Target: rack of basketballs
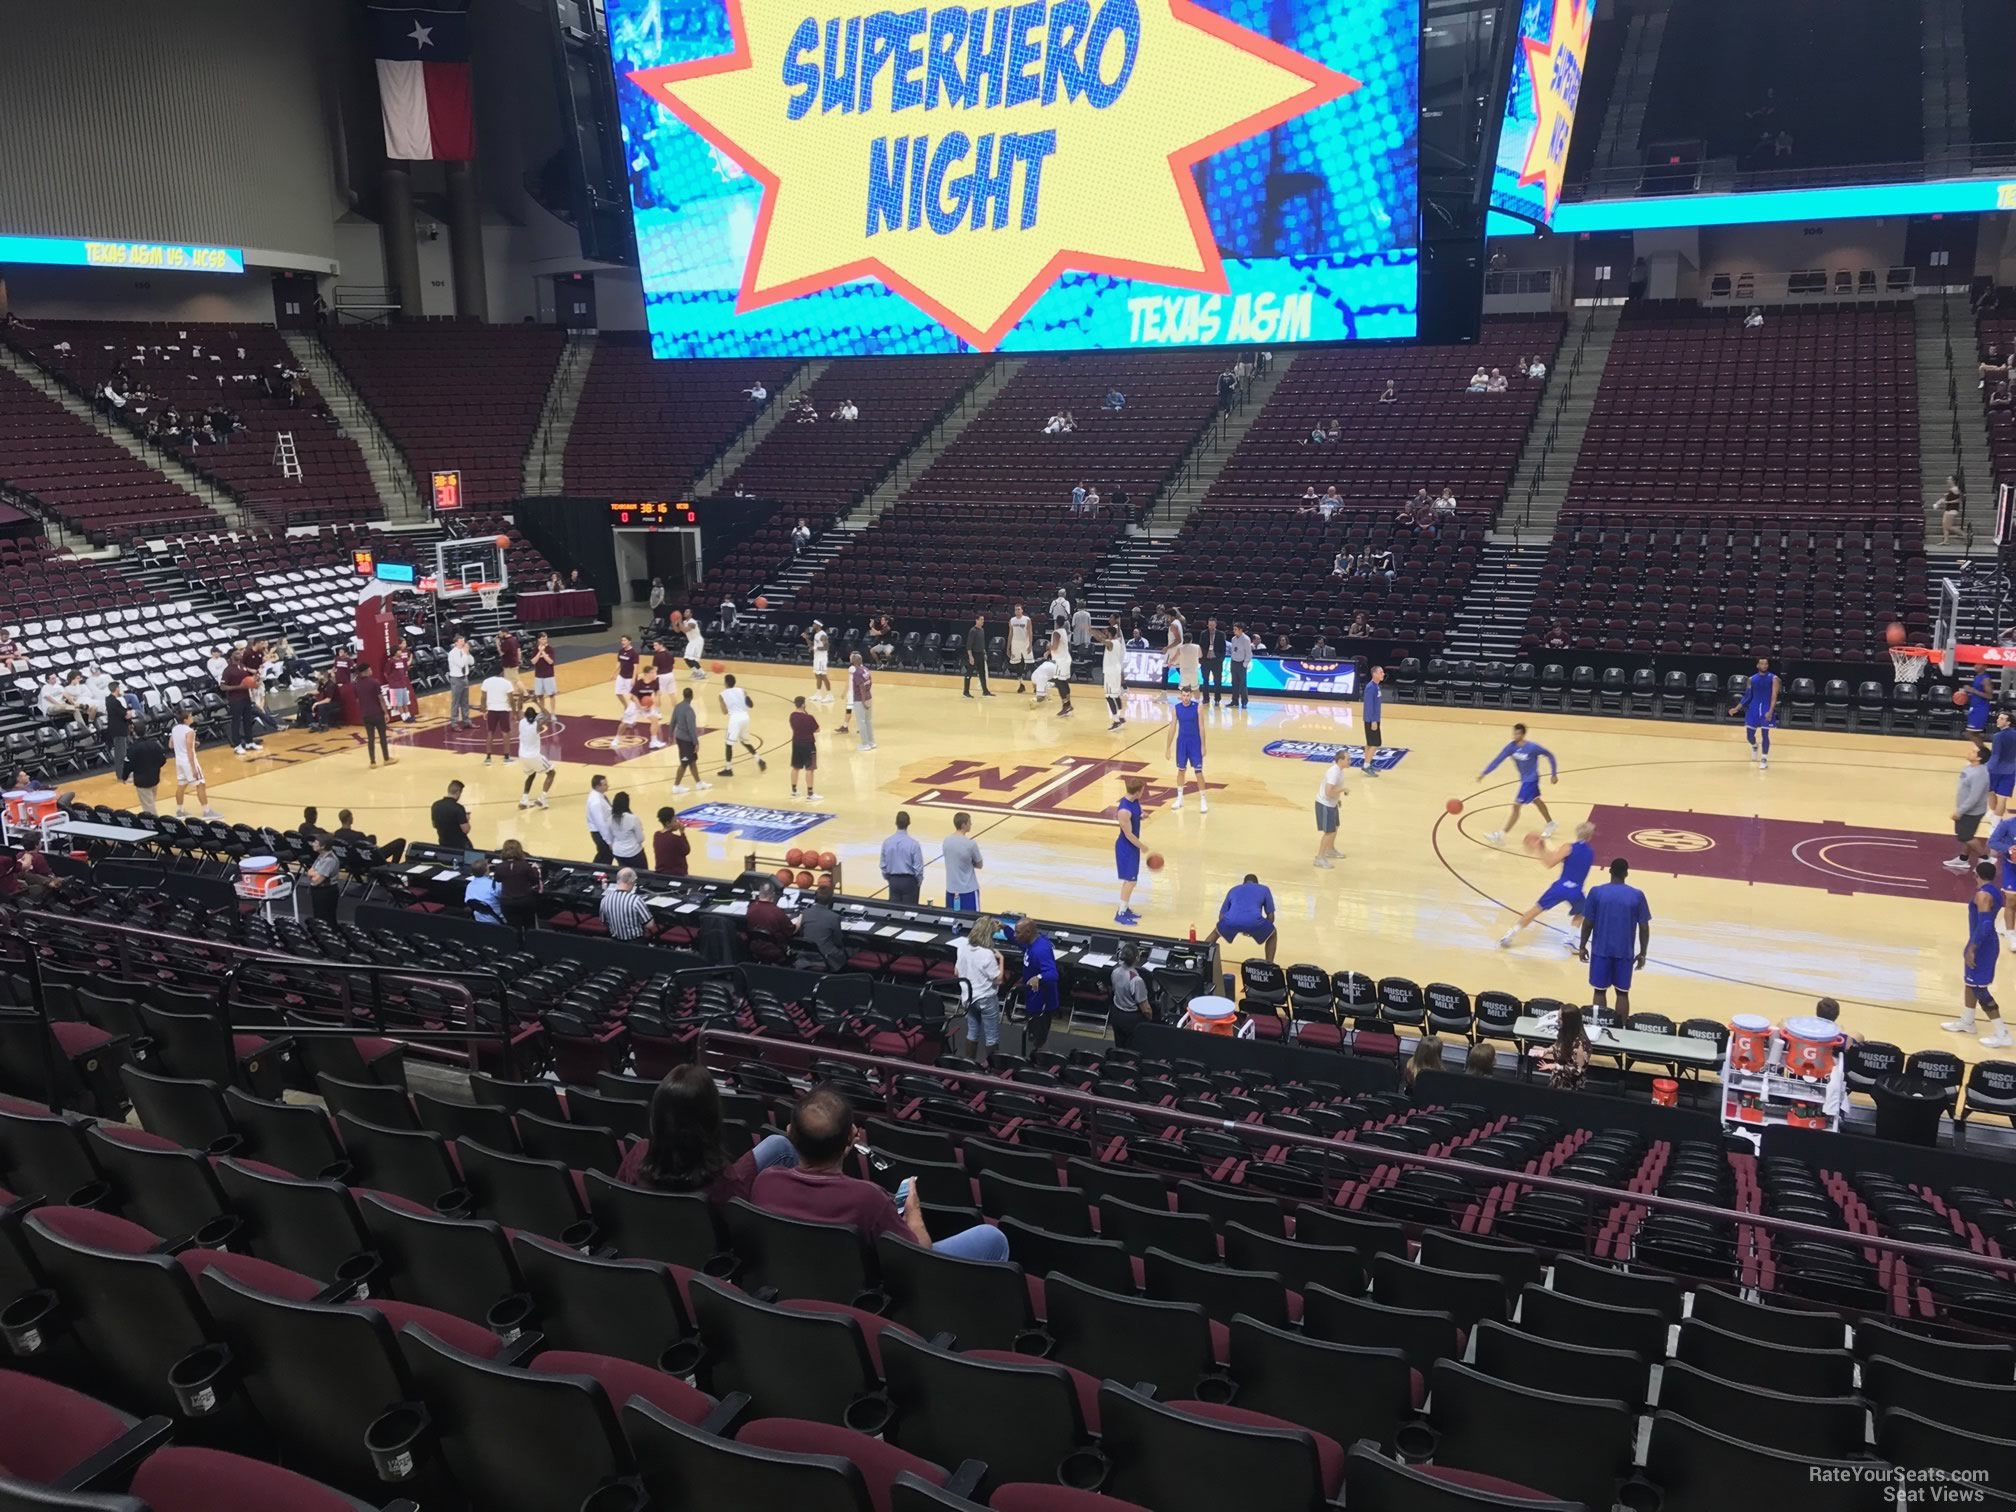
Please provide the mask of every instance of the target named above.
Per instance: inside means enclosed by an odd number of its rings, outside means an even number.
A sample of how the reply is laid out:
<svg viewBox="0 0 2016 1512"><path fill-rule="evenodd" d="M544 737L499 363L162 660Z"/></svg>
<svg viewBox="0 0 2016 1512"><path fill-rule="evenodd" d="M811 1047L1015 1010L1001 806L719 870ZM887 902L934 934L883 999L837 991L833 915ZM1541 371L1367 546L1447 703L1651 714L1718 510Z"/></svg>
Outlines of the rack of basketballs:
<svg viewBox="0 0 2016 1512"><path fill-rule="evenodd" d="M745 872L766 872L774 876L780 887L805 889L817 886L831 886L836 891L844 891L841 866L834 852L792 846L780 855L766 855L752 850L745 859Z"/></svg>

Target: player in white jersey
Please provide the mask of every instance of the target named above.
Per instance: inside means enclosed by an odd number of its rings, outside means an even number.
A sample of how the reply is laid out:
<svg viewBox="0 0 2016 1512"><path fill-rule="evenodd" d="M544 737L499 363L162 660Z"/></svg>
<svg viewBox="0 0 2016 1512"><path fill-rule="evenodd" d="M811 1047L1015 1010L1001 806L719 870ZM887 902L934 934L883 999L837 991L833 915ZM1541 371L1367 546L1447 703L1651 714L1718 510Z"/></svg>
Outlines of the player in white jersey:
<svg viewBox="0 0 2016 1512"><path fill-rule="evenodd" d="M1108 730L1117 730L1126 723L1124 712L1124 677L1125 637L1117 618L1105 630L1093 632L1103 646L1102 658L1103 690L1111 718Z"/></svg>
<svg viewBox="0 0 2016 1512"><path fill-rule="evenodd" d="M1072 663L1067 631L1058 628L1051 633L1044 658L1036 667L1034 678L1035 702L1041 704L1052 686L1056 687L1061 703L1057 717L1067 717L1074 712L1069 679Z"/></svg>
<svg viewBox="0 0 2016 1512"><path fill-rule="evenodd" d="M726 719L724 767L717 774L724 777L734 777L733 764L738 744L754 759L759 772L767 769L767 762L760 756L758 745L748 737L752 699L745 691L737 687L734 675L729 673L717 698Z"/></svg>
<svg viewBox="0 0 2016 1512"><path fill-rule="evenodd" d="M175 725L171 731L170 740L176 771L176 813L178 817L187 817L183 801L187 790L193 786L202 807L202 816L208 818L224 817L209 805L207 783L197 755L197 733L192 722L193 716L190 710L183 708L177 712Z"/></svg>
<svg viewBox="0 0 2016 1512"><path fill-rule="evenodd" d="M811 650L812 671L815 681L815 692L811 701L829 703L834 702L829 673L830 637L822 622L815 619L804 637Z"/></svg>
<svg viewBox="0 0 2016 1512"><path fill-rule="evenodd" d="M697 615L690 615L685 622L685 641L683 656L694 681L704 681L706 676L702 664L705 644L702 626Z"/></svg>
<svg viewBox="0 0 2016 1512"><path fill-rule="evenodd" d="M556 768L552 760L544 754L542 738L549 722L536 706L528 703L523 710L518 729L518 759L525 773L519 808L526 809L535 805L541 808L550 808L550 793L555 780ZM536 779L541 775L545 778L540 792L536 798L531 793Z"/></svg>
<svg viewBox="0 0 2016 1512"><path fill-rule="evenodd" d="M1016 603L1008 623L1007 657L1009 669L1018 677L1017 693L1023 692L1033 659L1032 624L1022 604Z"/></svg>

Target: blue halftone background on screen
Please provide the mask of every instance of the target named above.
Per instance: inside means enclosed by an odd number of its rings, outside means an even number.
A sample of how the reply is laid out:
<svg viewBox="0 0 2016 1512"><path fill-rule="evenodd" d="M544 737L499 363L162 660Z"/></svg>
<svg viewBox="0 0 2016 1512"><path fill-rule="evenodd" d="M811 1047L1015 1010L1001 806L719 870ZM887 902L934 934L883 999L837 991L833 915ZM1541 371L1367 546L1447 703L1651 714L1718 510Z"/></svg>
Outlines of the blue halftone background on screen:
<svg viewBox="0 0 2016 1512"><path fill-rule="evenodd" d="M1361 81L1360 90L1206 160L1196 175L1234 294L1221 298L1218 344L1235 344L1230 315L1239 294L1252 296L1252 307L1307 311L1272 341L1410 337L1416 333L1418 223L1418 0L1202 0L1206 8ZM726 7L718 0L608 0L608 14L648 322L659 357L948 353L970 348L881 283L866 279L739 315L733 305L760 207L761 186L629 81L632 70L718 55L732 50ZM1186 292L1101 274L1067 273L999 343L1004 352L1134 345L1128 301L1153 292L1179 297Z"/></svg>

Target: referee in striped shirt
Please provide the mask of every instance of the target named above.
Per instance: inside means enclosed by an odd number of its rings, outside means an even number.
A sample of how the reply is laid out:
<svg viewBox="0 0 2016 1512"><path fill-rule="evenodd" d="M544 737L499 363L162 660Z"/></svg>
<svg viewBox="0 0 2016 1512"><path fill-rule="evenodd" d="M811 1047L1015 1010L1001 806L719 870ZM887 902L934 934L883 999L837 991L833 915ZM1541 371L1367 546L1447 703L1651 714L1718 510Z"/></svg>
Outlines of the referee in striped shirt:
<svg viewBox="0 0 2016 1512"><path fill-rule="evenodd" d="M600 904L600 914L611 939L628 941L640 939L645 933L650 920L649 908L637 889L637 873L634 868L624 867L617 872L614 885L605 891Z"/></svg>

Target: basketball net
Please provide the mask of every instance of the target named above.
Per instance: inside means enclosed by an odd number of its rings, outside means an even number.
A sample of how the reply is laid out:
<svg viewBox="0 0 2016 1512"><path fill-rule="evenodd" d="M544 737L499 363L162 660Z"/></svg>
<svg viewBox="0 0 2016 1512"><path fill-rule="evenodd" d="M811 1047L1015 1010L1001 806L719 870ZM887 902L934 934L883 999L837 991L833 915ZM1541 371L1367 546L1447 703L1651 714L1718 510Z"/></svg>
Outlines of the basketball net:
<svg viewBox="0 0 2016 1512"><path fill-rule="evenodd" d="M2016 668L2016 645L1975 645L1962 643L1951 648L1955 666ZM1899 683L1915 683L1922 679L1928 666L1943 653L1926 646L1901 646L1888 649L1895 674L1895 681Z"/></svg>
<svg viewBox="0 0 2016 1512"><path fill-rule="evenodd" d="M502 584L477 583L474 588L483 608L487 611L494 611L498 606L501 598Z"/></svg>
<svg viewBox="0 0 2016 1512"><path fill-rule="evenodd" d="M1916 684L1921 680L1930 663L1930 653L1917 648L1904 649L1892 649L1889 654L1893 664L1895 682L1901 685Z"/></svg>

